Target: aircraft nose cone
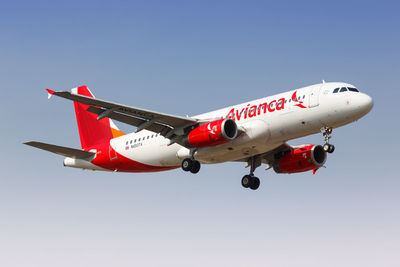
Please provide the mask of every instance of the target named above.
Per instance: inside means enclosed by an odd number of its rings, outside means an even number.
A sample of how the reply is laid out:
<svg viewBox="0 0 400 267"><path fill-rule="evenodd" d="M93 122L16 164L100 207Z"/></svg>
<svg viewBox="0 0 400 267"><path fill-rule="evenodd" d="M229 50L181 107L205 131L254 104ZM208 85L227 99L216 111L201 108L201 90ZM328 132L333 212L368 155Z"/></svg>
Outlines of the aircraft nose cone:
<svg viewBox="0 0 400 267"><path fill-rule="evenodd" d="M362 114L364 115L368 113L373 107L374 103L373 104L373 100L369 95L361 93L361 94L358 95L357 107Z"/></svg>
<svg viewBox="0 0 400 267"><path fill-rule="evenodd" d="M374 104L373 101L373 100L369 95L365 94L364 94L363 98L364 97L363 103L364 101L363 105L367 111L368 112L372 109Z"/></svg>

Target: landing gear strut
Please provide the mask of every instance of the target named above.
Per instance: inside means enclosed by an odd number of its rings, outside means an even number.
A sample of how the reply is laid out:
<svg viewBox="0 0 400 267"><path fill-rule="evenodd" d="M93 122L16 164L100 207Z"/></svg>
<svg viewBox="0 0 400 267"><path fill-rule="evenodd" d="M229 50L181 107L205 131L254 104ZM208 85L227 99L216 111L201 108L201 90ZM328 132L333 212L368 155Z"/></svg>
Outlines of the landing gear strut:
<svg viewBox="0 0 400 267"><path fill-rule="evenodd" d="M258 157L254 156L249 159L248 163L250 167L250 174L243 177L241 181L242 186L246 188L250 188L250 189L254 190L258 189L260 185L260 181L259 178L255 177L254 174L255 169L261 165L261 159Z"/></svg>
<svg viewBox="0 0 400 267"><path fill-rule="evenodd" d="M329 153L333 153L335 149L335 146L331 144L329 144L329 139L331 138L331 134L333 129L330 127L324 127L320 129L324 137L325 143L323 146L324 151L328 152Z"/></svg>

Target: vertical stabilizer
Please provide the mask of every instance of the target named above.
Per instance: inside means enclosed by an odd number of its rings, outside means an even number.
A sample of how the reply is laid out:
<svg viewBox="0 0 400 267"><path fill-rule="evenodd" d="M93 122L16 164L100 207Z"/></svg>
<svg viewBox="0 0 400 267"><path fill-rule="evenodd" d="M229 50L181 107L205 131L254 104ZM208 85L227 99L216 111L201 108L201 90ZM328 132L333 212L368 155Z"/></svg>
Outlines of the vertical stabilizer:
<svg viewBox="0 0 400 267"><path fill-rule="evenodd" d="M74 104L77 121L82 149L86 150L91 148L97 144L108 142L111 139L119 136L124 135L108 117L104 118L100 120L97 120L97 115L86 110L90 107L87 105L76 102ZM85 96L94 98L94 97L90 90L89 90L86 85L71 89L72 93Z"/></svg>

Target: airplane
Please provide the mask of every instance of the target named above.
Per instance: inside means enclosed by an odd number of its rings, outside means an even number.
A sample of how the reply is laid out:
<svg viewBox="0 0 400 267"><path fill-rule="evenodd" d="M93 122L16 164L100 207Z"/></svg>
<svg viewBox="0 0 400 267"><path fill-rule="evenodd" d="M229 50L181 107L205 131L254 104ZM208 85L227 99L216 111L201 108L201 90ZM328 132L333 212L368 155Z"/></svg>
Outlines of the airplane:
<svg viewBox="0 0 400 267"><path fill-rule="evenodd" d="M49 100L53 95L73 101L76 115L82 149L78 149L31 141L24 144L65 156L64 166L92 170L120 172L157 172L180 168L194 174L199 172L201 164L213 164L227 162L245 162L250 169L249 174L244 175L241 181L242 187L257 190L260 185L260 179L254 175L255 169L265 164L277 173L296 173L310 171L314 173L326 164L327 153L332 153L336 147L329 142L333 129L354 122L368 113L373 108L373 101L371 97L361 92L353 85L341 82L324 82L228 107L195 116L187 117L167 114L97 99L86 86L80 86L68 91L54 91L46 88ZM295 146L288 145L287 141L322 132L324 145L306 144ZM134 132L126 134L119 130L113 121L117 121L137 127Z"/></svg>

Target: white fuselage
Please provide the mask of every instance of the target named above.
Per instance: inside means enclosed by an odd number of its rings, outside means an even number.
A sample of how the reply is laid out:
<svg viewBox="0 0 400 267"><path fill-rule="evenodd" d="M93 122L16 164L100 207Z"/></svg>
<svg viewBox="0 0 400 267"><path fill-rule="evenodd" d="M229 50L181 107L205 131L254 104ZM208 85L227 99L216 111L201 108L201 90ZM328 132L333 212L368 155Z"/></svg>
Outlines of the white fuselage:
<svg viewBox="0 0 400 267"><path fill-rule="evenodd" d="M203 119L215 119L224 118L228 116L235 120L242 133L235 139L224 144L214 146L198 148L194 156L200 163L217 163L238 160L272 150L289 140L305 136L319 132L321 128L327 126L336 128L352 122L360 118L369 112L373 105L372 100L368 95L362 93L349 91L333 93L334 89L340 87L355 87L345 83L322 83L251 101L195 116L192 118ZM144 130L137 133L128 134L111 140L111 145L114 150L125 157L137 162L153 166L180 166L182 159L190 157L190 150L176 143L169 145L170 140L160 135Z"/></svg>

